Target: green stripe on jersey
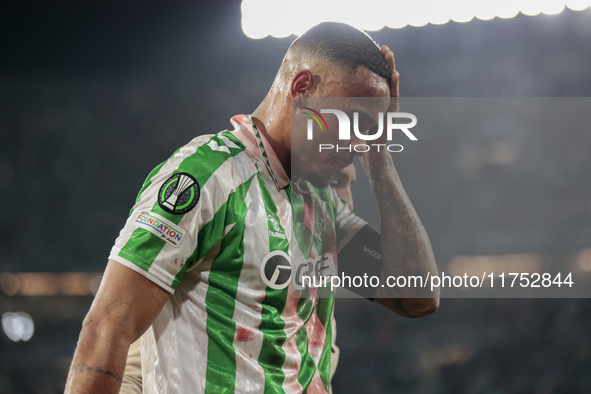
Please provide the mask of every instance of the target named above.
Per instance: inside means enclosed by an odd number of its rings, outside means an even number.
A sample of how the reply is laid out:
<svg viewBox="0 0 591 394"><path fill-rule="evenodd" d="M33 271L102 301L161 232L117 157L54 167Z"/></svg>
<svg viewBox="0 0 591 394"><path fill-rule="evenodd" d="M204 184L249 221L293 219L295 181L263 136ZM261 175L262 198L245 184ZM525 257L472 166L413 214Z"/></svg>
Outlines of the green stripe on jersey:
<svg viewBox="0 0 591 394"><path fill-rule="evenodd" d="M332 339L332 320L331 318L334 305L334 293L330 294L331 292L329 288L321 288L319 292L319 297L316 306L316 313L325 328L326 334L326 338L321 358L320 357L318 368L321 379L328 393L330 383L330 370Z"/></svg>
<svg viewBox="0 0 591 394"><path fill-rule="evenodd" d="M197 247L175 278L173 287L180 285L180 281L187 269L191 268L196 263L203 259L222 238L227 224L226 214L228 210L228 201L225 201L215 214L212 220L211 220L202 227L198 234ZM250 185L255 175L254 174L244 183Z"/></svg>
<svg viewBox="0 0 591 394"><path fill-rule="evenodd" d="M244 261L244 244L243 239L246 211L245 197L253 177L249 181L239 186L236 191L228 196L224 227L233 224L233 228L222 240L220 252L213 261L208 279L209 284L206 296L206 308L207 314L206 331L208 335L208 348L205 393L226 394L234 393L235 388L236 368L235 350L233 344L236 325L233 319L239 279Z"/></svg>
<svg viewBox="0 0 591 394"><path fill-rule="evenodd" d="M323 293L321 289L314 309L313 300L303 293L298 305L298 316L303 320L305 325L309 321L315 310L317 316L325 330L326 334L326 338L323 347L322 354L319 361L319 365L316 364L310 355L308 346L309 340L305 326L297 334L297 346L302 358L300 369L298 376L298 382L304 387L308 387L312 380L317 368L323 384L327 391L330 384L330 366L332 335L331 315L334 302L334 298L320 298L323 297L330 297L330 290Z"/></svg>
<svg viewBox="0 0 591 394"><path fill-rule="evenodd" d="M302 298L298 301L297 311L298 317L303 320L304 326L297 332L297 346L301 356L301 361L300 370L298 374L298 381L305 389L309 385L313 378L316 369L316 365L314 361L311 357L308 350L308 337L305 325L312 315L314 307L312 299L307 295L302 294Z"/></svg>
<svg viewBox="0 0 591 394"><path fill-rule="evenodd" d="M263 333L263 341L258 360L259 365L264 369L265 378L264 393L284 393L283 384L285 377L282 368L285 358L283 347L287 340L287 336L284 330L286 324L280 316L285 307L289 291L289 287L280 290L267 287L264 299L262 303L261 323L259 328ZM279 233L286 234L277 215L277 207L260 173L257 176L270 228L274 228L275 222L279 228ZM289 243L287 239L273 236L269 236L269 252L281 250L289 255Z"/></svg>
<svg viewBox="0 0 591 394"><path fill-rule="evenodd" d="M315 311L326 332L326 338L321 358L320 357L318 368L319 374L327 392L330 385L330 365L331 355L332 333L332 324L331 317L334 304L334 292L328 287L320 287L319 290ZM321 188L313 187L314 192L320 199L319 204L325 204L330 219L322 224L326 227L332 224L337 228L335 214L336 210L334 204L329 188ZM318 255L322 255L322 242L316 243ZM315 204L314 209L316 218L320 217L320 208ZM333 223L327 223L329 220Z"/></svg>

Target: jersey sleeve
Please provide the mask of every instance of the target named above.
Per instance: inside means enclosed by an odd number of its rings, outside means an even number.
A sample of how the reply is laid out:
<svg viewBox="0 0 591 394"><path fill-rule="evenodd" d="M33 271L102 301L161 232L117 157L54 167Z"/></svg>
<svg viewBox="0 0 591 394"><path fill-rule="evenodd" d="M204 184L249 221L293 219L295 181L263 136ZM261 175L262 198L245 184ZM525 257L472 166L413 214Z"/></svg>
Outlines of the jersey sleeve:
<svg viewBox="0 0 591 394"><path fill-rule="evenodd" d="M347 203L338 197L334 188L330 187L334 204L335 213L334 212L337 241L337 251L340 251L353 237L359 230L367 224L364 220L355 215L350 209Z"/></svg>
<svg viewBox="0 0 591 394"><path fill-rule="evenodd" d="M141 274L171 293L177 289L186 271L196 265L223 238L224 224L224 210L220 209L224 200L224 163L242 148L220 135L198 137L179 150L168 160L154 169L147 178L140 192L133 208L111 251L109 258L126 266Z"/></svg>

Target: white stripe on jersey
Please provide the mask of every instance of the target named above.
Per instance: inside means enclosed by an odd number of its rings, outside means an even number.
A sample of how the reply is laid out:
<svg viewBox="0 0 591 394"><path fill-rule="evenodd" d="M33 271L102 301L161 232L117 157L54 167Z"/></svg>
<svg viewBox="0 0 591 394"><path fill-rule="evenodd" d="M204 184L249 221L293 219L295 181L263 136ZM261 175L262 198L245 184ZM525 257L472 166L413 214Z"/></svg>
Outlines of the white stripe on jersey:
<svg viewBox="0 0 591 394"><path fill-rule="evenodd" d="M185 291L176 291L168 300L154 323L142 338L142 367L144 383L143 388L145 394L154 394L196 392L202 392L205 386L206 360L201 359L198 355L207 356L208 342L207 336L203 334L206 330L207 315L205 301L209 285L206 284L209 271L205 271L196 276L186 275L181 285L186 288L191 288L192 302L187 302ZM171 377L173 381L180 382L180 387L171 387L166 377ZM167 368L165 372L158 357L159 353L166 361ZM158 332L158 343L156 344L155 332ZM184 369L192 372L188 373L180 373Z"/></svg>
<svg viewBox="0 0 591 394"><path fill-rule="evenodd" d="M264 299L266 292L266 285L260 279L257 269L243 269L241 271L237 289L236 299L243 300L235 303L234 321L236 321L236 330L233 345L236 352L236 393L257 394L264 392L265 377L263 368L259 365L258 360L263 341L263 332L251 328L260 326L261 321L262 305L260 301ZM245 203L248 207L245 223L261 223L256 226L245 226L244 233L244 265L253 262L262 262L264 258L269 252L268 222L260 219L267 216L258 180L254 179L251 184L245 199Z"/></svg>
<svg viewBox="0 0 591 394"><path fill-rule="evenodd" d="M301 355L297 347L297 333L304 323L297 314L297 306L299 298L292 297L293 293L290 288L284 309L281 314L281 318L285 322L285 326L284 330L287 336L287 340L283 347L285 354L285 359L282 368L285 378L283 388L286 394L297 394L302 393L303 389L302 385L298 382L298 375L300 370L301 360Z"/></svg>

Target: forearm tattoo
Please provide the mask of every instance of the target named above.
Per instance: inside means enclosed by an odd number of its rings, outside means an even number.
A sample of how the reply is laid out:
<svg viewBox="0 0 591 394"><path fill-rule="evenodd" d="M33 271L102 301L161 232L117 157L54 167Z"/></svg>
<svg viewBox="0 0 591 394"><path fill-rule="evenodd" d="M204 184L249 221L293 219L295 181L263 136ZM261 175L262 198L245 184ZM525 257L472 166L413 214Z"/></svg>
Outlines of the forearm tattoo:
<svg viewBox="0 0 591 394"><path fill-rule="evenodd" d="M115 378L121 382L123 381L123 378L115 373L111 370L109 370L105 371L105 370L99 367L92 367L84 363L80 363L82 364L77 364L72 366L70 370L78 372L83 372L90 371L100 373Z"/></svg>
<svg viewBox="0 0 591 394"><path fill-rule="evenodd" d="M421 222L403 188L402 184L391 159L386 159L381 164L381 169L377 171L370 171L368 162L364 165L378 205L382 222L381 230L382 238L382 252L391 258L395 265L388 267L391 275L394 271L412 275L418 275L425 274L430 269L429 264L425 265L426 261L434 261L430 242Z"/></svg>

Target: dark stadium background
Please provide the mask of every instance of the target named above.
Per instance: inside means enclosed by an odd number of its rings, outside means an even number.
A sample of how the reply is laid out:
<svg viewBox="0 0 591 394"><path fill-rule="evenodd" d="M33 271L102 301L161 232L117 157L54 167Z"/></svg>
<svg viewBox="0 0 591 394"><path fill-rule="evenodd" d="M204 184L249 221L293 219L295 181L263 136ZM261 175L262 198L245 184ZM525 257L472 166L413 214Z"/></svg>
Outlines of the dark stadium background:
<svg viewBox="0 0 591 394"><path fill-rule="evenodd" d="M264 96L292 38L251 40L241 32L239 1L129 2L24 1L2 0L0 10L0 273L45 272L102 272L109 251L148 172L195 135L227 129L231 115L251 112ZM443 299L437 314L420 320L404 320L364 300L337 300L338 341L342 356L333 385L336 393L591 393L591 300L583 299ZM437 259L444 262L458 255L538 253L565 259L591 246L591 131L573 133L564 129L535 136L530 166L540 171L532 178L508 164L500 167L486 162L467 175L455 164L460 153L456 140L443 138L421 157L432 157L432 162L407 157L399 168L404 184L430 236ZM371 35L394 50L401 77L401 94L412 97L591 97L591 9L581 12L566 10L559 15L500 19L382 30ZM61 393L82 320L93 296L10 296L0 290L0 313L26 311L35 321L35 333L28 342L13 342L0 332L0 393ZM466 144L475 149L485 149L490 138L475 131ZM356 188L356 207L363 205L364 191Z"/></svg>

